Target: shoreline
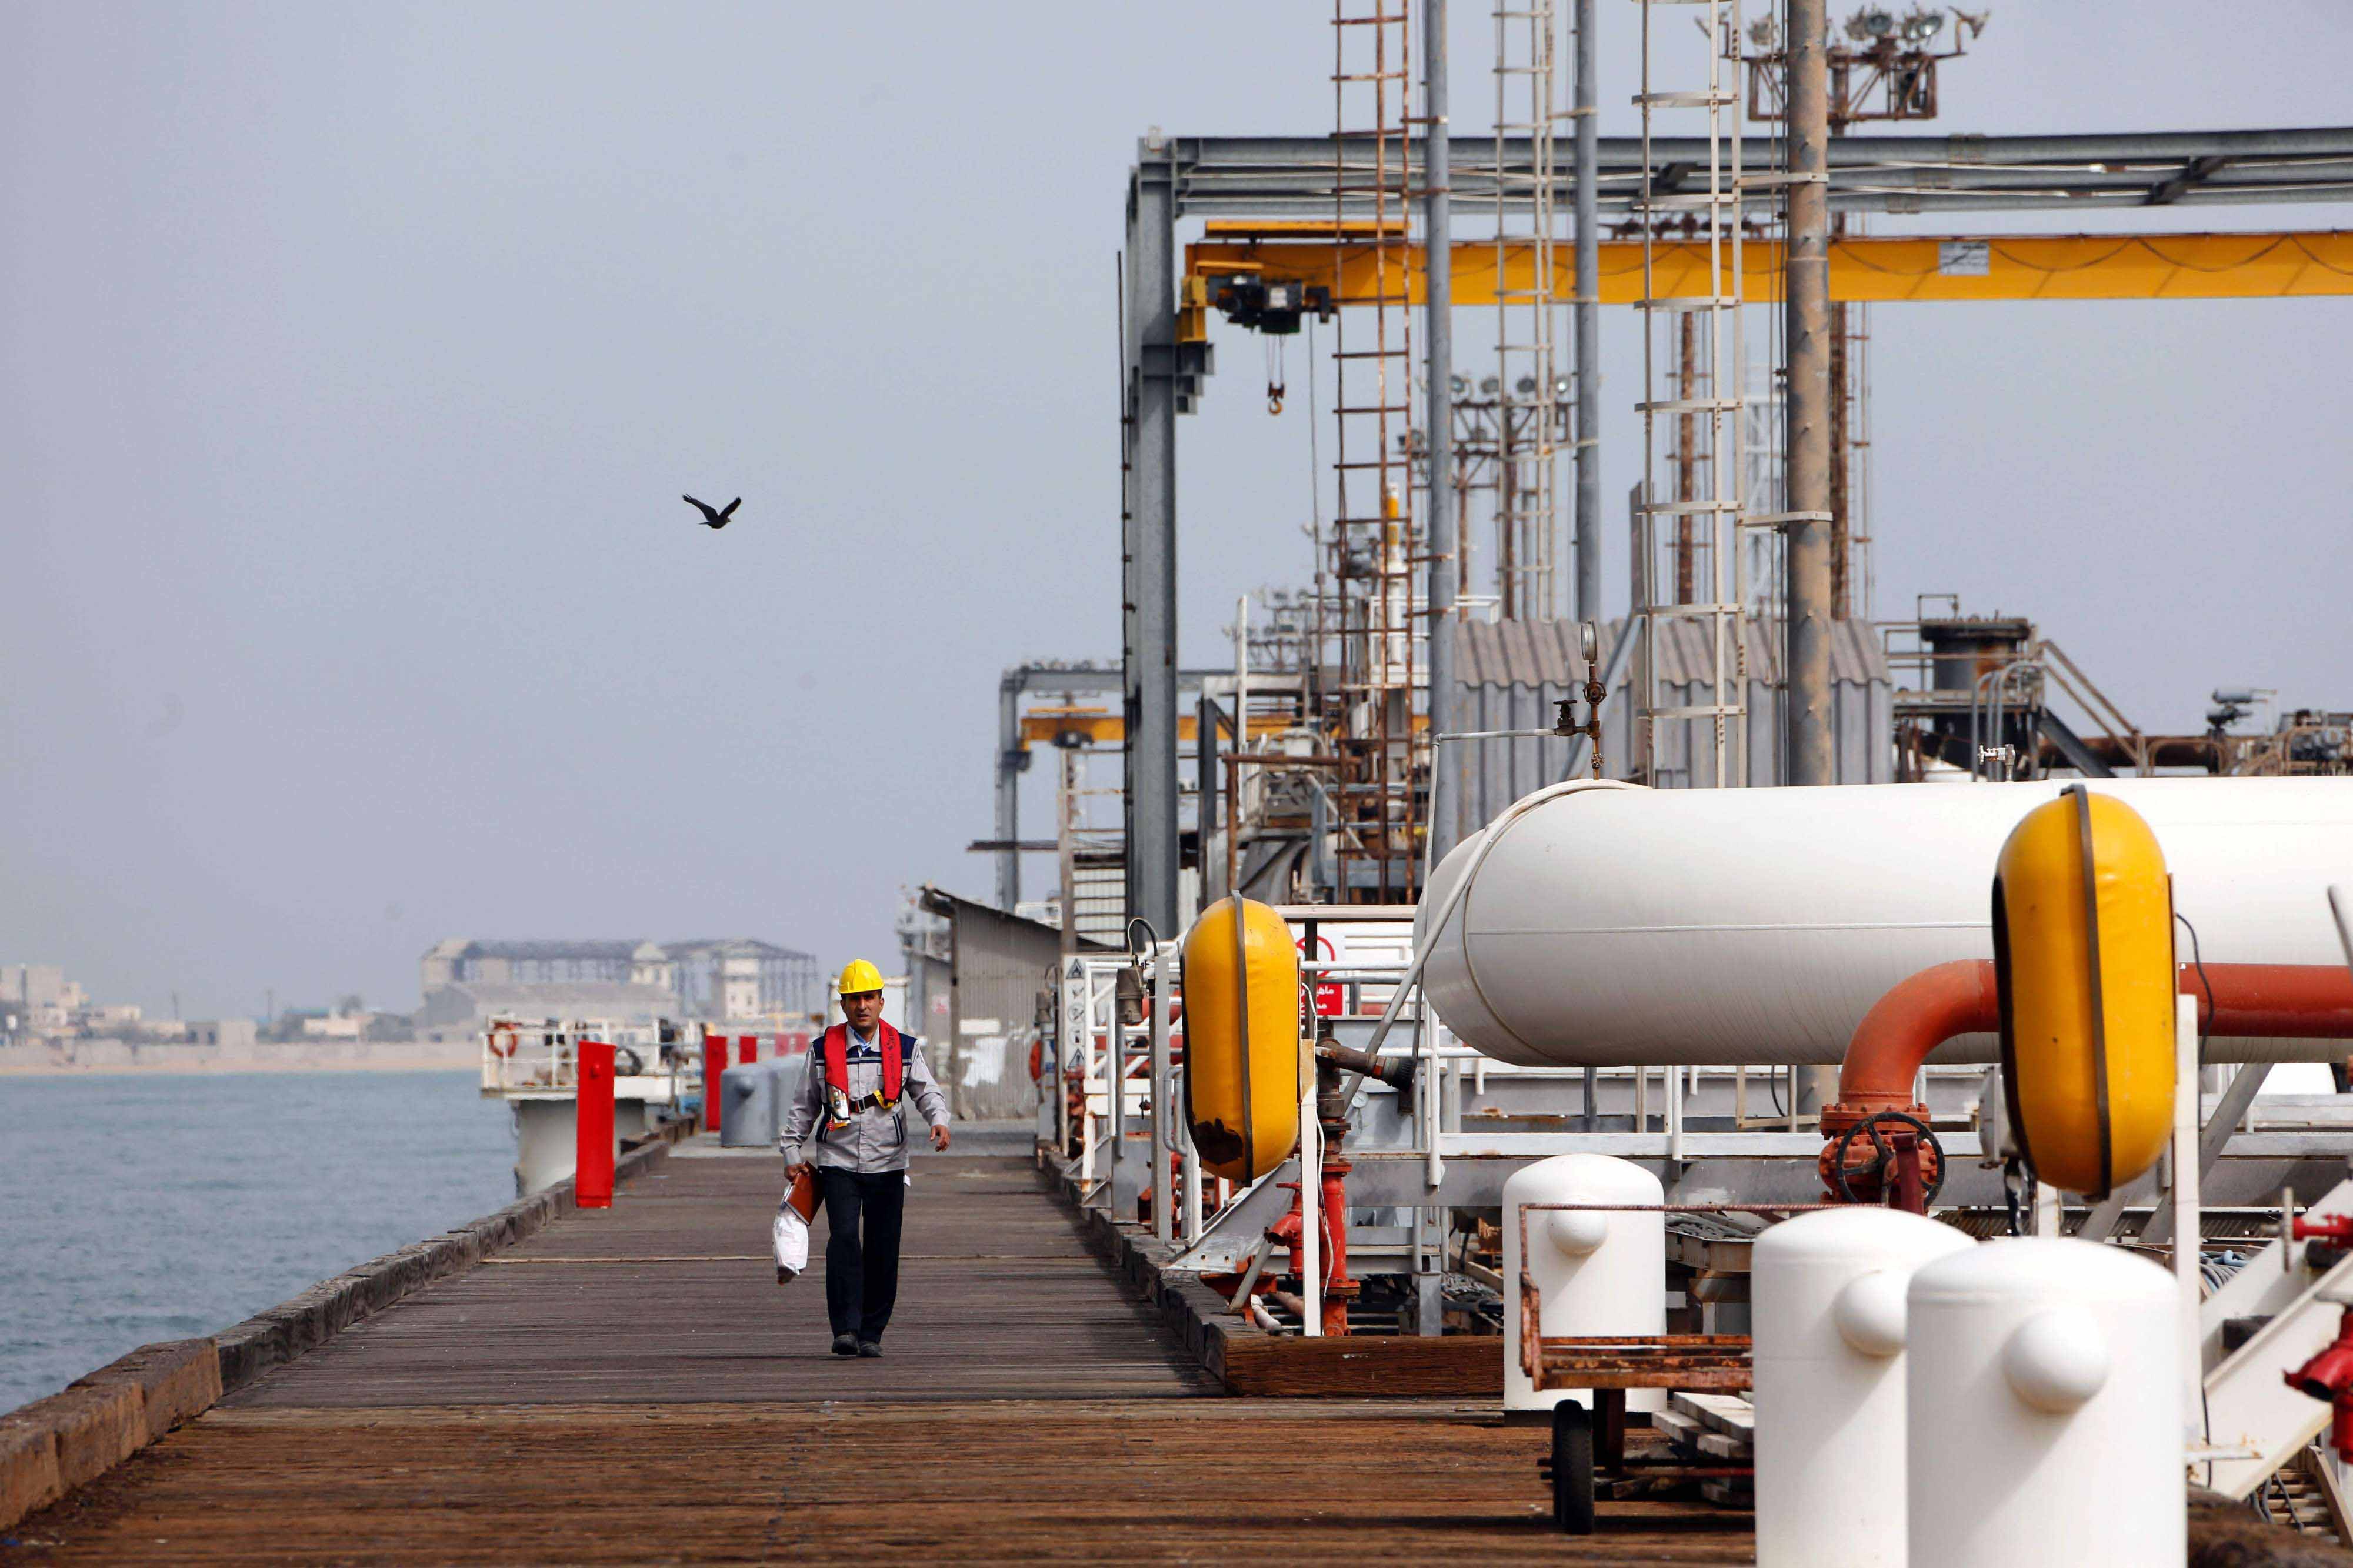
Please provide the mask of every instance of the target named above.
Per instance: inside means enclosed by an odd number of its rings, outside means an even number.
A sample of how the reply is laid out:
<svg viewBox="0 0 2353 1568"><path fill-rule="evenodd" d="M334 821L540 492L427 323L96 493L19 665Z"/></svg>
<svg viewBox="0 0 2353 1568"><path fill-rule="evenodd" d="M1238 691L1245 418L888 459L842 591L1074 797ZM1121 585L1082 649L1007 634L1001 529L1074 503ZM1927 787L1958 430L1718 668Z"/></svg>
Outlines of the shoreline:
<svg viewBox="0 0 2353 1568"><path fill-rule="evenodd" d="M479 1049L403 1043L371 1047L362 1054L344 1047L339 1052L290 1048L281 1055L230 1055L202 1047L143 1047L134 1058L112 1049L90 1061L42 1053L43 1060L26 1050L0 1050L0 1079L62 1078L154 1075L205 1076L317 1073L450 1071L479 1072Z"/></svg>

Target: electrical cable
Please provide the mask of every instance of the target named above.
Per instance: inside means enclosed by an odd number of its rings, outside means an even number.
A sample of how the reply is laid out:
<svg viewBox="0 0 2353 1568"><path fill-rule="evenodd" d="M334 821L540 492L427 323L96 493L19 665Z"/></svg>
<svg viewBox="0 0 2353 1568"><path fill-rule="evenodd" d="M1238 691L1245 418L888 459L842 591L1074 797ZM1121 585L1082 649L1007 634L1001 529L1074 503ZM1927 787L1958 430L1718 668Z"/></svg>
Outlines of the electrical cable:
<svg viewBox="0 0 2353 1568"><path fill-rule="evenodd" d="M2177 910L2172 917L2189 931L2192 951L2192 966L2198 973L2205 993L2205 1007L2199 1016L2199 1061L2201 1068L2205 1065L2210 1026L2214 1006L2213 991L2211 981L2203 965L2199 938L2194 926L2186 916Z"/></svg>
<svg viewBox="0 0 2353 1568"><path fill-rule="evenodd" d="M1124 935L1130 958L1139 964L1155 951L1160 942L1156 929L1148 918L1140 915L1131 918L1126 926ZM1141 949L1136 946L1135 928L1139 926L1144 927L1148 945Z"/></svg>

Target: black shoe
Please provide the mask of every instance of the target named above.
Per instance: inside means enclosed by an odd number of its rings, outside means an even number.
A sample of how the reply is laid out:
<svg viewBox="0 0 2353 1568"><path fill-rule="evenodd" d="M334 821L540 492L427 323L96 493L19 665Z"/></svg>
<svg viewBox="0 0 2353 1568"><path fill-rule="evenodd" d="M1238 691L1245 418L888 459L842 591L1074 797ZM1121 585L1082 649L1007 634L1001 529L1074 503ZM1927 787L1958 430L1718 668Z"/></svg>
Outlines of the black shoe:
<svg viewBox="0 0 2353 1568"><path fill-rule="evenodd" d="M860 1353L860 1347L854 1336L849 1334L838 1334L832 1342L831 1352L835 1356L850 1357Z"/></svg>
<svg viewBox="0 0 2353 1568"><path fill-rule="evenodd" d="M872 1341L860 1341L856 1342L855 1352L861 1359L881 1359L882 1352L880 1342Z"/></svg>

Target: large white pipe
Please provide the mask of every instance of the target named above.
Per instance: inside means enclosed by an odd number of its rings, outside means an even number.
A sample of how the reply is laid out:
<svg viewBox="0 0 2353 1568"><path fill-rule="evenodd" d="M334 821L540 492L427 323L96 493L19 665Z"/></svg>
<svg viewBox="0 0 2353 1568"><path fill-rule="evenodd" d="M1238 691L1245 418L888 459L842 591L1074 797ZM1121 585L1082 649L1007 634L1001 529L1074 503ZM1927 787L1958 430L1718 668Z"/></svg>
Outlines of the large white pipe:
<svg viewBox="0 0 2353 1568"><path fill-rule="evenodd" d="M1472 880L1430 951L1422 980L1441 1018L1456 1035L1492 1057L1523 1065L1838 1063L1858 1021L1898 981L1939 962L1991 958L1990 885L1998 850L2019 817L2064 787L2059 783L1660 791L1598 780L1557 787L1459 846L1435 870L1421 906L1425 928L1467 874ZM2326 897L2329 882L2353 880L2353 778L2094 780L2090 787L2126 801L2152 825L2175 880L2177 910L2195 924L2205 962L2332 965L2342 962ZM2211 1040L2210 1060L2333 1060L2344 1048L2335 1041ZM1988 1061L1997 1055L1993 1036L1950 1041L1932 1060Z"/></svg>

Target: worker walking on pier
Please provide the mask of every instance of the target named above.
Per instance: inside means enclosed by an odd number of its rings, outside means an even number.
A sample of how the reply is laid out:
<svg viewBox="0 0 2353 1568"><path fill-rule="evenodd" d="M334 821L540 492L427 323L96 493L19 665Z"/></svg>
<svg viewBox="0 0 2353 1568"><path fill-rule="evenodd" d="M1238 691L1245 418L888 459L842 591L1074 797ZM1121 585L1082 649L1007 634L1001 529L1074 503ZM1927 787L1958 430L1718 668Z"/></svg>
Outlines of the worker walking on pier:
<svg viewBox="0 0 2353 1568"><path fill-rule="evenodd" d="M823 1034L778 1139L789 1174L805 1162L814 1164L828 1218L827 1298L835 1355L877 1358L895 1300L909 1152L902 1097L912 1092L936 1152L950 1146L947 1103L923 1056L920 1038L900 1033L882 1020L882 977L875 965L861 958L844 967L838 988L844 1018ZM802 1145L814 1128L818 1135L805 1151Z"/></svg>

